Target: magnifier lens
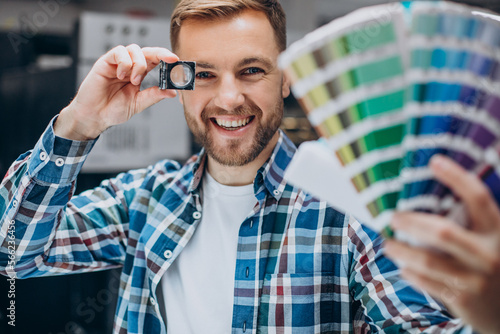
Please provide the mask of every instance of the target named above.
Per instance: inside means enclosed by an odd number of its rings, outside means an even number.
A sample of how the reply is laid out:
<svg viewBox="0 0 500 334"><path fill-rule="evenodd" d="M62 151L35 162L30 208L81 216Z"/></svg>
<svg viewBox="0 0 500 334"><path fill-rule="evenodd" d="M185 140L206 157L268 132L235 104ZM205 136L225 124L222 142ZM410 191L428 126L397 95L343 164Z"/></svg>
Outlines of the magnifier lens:
<svg viewBox="0 0 500 334"><path fill-rule="evenodd" d="M195 82L196 62L190 61L181 61L174 63L168 63L168 64L161 60L160 64L159 79L159 83L158 87L163 90L166 89L191 90L195 90Z"/></svg>
<svg viewBox="0 0 500 334"><path fill-rule="evenodd" d="M173 67L170 73L170 78L171 80L176 86L183 87L187 85L192 81L193 77L193 75L192 68L185 64L180 64L174 67Z"/></svg>

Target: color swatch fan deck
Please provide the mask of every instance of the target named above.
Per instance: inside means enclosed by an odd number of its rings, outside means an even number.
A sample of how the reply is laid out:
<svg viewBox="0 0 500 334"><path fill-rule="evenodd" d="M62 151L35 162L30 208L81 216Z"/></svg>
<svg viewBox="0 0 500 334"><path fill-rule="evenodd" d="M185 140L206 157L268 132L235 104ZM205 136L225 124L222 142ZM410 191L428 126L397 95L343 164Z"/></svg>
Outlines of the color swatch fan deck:
<svg viewBox="0 0 500 334"><path fill-rule="evenodd" d="M451 216L464 223L464 210L459 200L444 186L435 180L428 166L430 158L435 154L442 154L452 158L468 170L478 175L490 189L497 202L500 201L500 17L481 9L448 2L416 2L396 3L363 8L327 24L290 46L280 57L279 63L292 83L292 92L307 114L309 120L321 137L319 145L326 145L328 149L310 150L311 145L302 145L286 175L290 180L320 197L329 189L319 191L321 179L332 185L345 185L345 196L323 197L340 210L349 211L372 228L390 237L389 222L394 211L419 211ZM322 154L330 155L331 164L321 163L318 184L303 184L304 174L317 172L304 170L307 160Z"/></svg>

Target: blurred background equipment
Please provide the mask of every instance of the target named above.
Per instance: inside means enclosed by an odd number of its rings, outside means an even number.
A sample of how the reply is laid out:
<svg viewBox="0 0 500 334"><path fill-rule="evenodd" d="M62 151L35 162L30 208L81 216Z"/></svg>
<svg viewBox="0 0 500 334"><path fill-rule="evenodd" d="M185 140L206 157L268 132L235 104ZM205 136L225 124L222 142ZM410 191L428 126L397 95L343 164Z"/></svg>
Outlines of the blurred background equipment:
<svg viewBox="0 0 500 334"><path fill-rule="evenodd" d="M190 133L184 118L183 108L178 99L164 99L141 113L136 115L128 122L111 128L103 133L97 142L83 168L83 172L114 172L144 167L166 158L181 160L186 160L191 154ZM150 46L158 46L169 47L169 21L163 18L131 17L127 15L86 12L81 15L79 27L78 68L77 83L81 83L99 57L117 45L128 45L134 43L141 47ZM158 85L159 72L158 67L149 73L143 82L143 88L153 87Z"/></svg>

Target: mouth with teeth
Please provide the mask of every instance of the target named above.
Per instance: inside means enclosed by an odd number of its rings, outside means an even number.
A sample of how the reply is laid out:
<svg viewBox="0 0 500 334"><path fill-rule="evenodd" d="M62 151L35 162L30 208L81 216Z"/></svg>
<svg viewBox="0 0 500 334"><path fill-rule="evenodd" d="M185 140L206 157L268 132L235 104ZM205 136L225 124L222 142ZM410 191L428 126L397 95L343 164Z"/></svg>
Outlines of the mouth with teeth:
<svg viewBox="0 0 500 334"><path fill-rule="evenodd" d="M217 126L225 130L230 131L234 131L243 128L252 122L255 117L256 116L248 116L248 117L235 120L235 119L231 120L214 117L215 118L211 118L211 121Z"/></svg>

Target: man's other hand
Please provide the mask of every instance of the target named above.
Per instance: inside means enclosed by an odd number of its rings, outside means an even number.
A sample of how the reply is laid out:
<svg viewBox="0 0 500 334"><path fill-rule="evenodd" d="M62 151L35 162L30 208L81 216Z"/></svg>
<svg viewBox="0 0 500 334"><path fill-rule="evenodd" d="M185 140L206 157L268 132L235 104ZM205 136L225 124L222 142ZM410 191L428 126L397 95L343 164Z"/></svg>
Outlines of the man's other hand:
<svg viewBox="0 0 500 334"><path fill-rule="evenodd" d="M436 156L431 161L431 167L437 179L450 188L463 202L467 212L469 229L465 229L449 219L439 216L421 213L398 213L394 215L392 225L395 231L405 232L427 247L415 247L393 240L386 241L386 254L402 266L402 276L406 279L435 297L443 301L452 313L481 333L500 333L500 211L486 186L475 176L463 169L451 160L442 156Z"/></svg>

